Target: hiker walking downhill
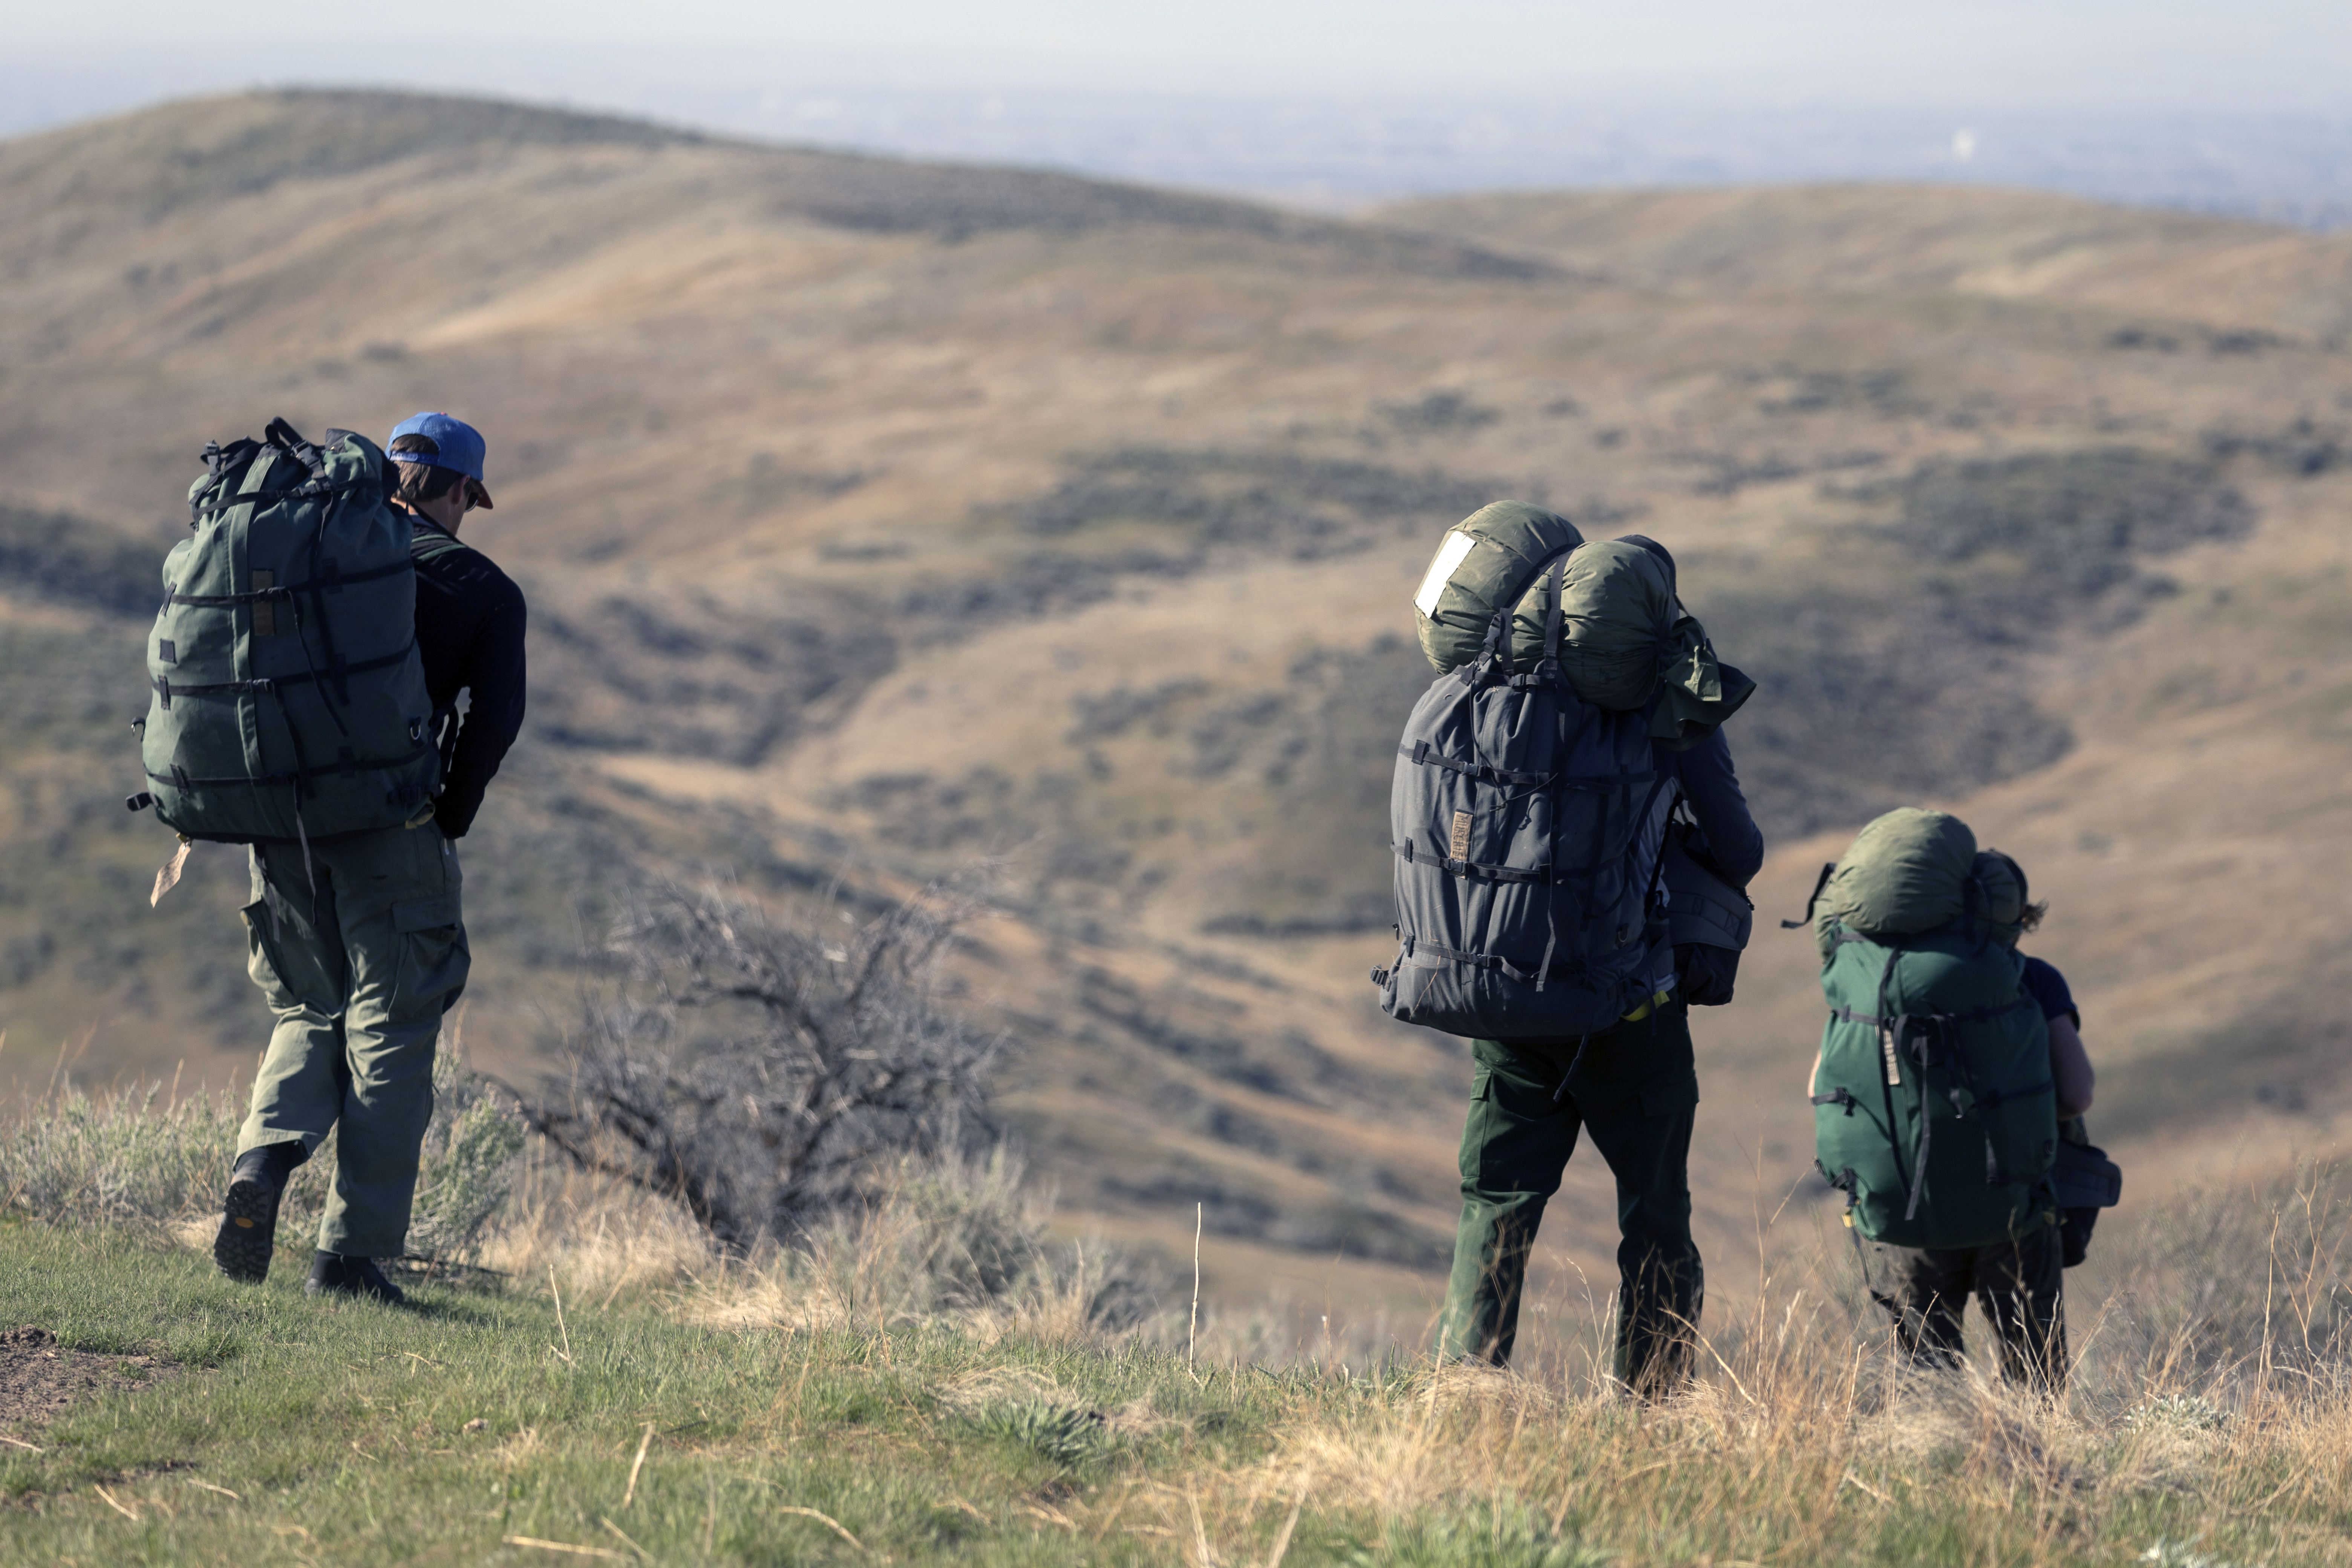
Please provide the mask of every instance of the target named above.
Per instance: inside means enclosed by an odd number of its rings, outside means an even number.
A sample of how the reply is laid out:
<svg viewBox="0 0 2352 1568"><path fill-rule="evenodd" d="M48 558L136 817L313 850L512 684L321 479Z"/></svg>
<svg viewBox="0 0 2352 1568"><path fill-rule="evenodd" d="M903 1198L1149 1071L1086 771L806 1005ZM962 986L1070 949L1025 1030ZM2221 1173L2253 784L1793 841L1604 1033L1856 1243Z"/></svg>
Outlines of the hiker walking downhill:
<svg viewBox="0 0 2352 1568"><path fill-rule="evenodd" d="M2069 1366L2063 1310L2063 1268L2079 1261L2095 1212L2119 1195L2119 1173L2088 1141L2080 1120L2091 1104L2094 1080L2070 990L2055 967L2014 951L2021 934L2038 927L2047 906L2031 902L2024 870L1999 851L1979 851L1968 826L1945 814L1904 808L1870 823L1817 889L1812 919L1832 1013L1811 1080L1822 1172L1845 1196L1869 1290L1892 1317L1901 1353L1924 1366L1958 1367L1963 1355L1962 1318L1971 1293L1992 1328L2006 1379L2046 1390L2063 1385Z"/></svg>
<svg viewBox="0 0 2352 1568"><path fill-rule="evenodd" d="M1640 536L1585 543L1565 519L1520 503L1497 503L1450 531L1419 594L1423 648L1444 674L1418 704L1402 743L1392 799L1401 948L1394 968L1378 973L1384 1008L1399 1018L1470 1037L1475 1070L1460 1157L1463 1207L1439 1335L1439 1355L1503 1364L1512 1353L1532 1242L1580 1132L1587 1130L1615 1178L1621 1242L1615 1373L1644 1396L1667 1394L1684 1380L1703 1296L1702 1262L1691 1235L1686 1160L1699 1093L1686 1011L1727 1000L1748 917L1742 888L1761 865L1763 847L1718 728L1755 689L1738 671L1718 664L1701 627L1678 603L1672 555Z"/></svg>
<svg viewBox="0 0 2352 1568"><path fill-rule="evenodd" d="M278 562L226 590L167 604L150 658L166 672L200 644L265 677L174 688L163 674L146 736L156 756L156 719L176 708L181 749L213 747L209 769L148 763L162 816L185 836L250 843L253 900L246 907L249 971L276 1016L231 1174L214 1257L231 1278L258 1282L270 1267L279 1199L289 1176L335 1131L338 1163L306 1290L401 1301L375 1261L404 1254L422 1142L433 1110L432 1069L442 1017L462 994L469 966L456 841L466 834L523 717L525 604L512 581L457 535L469 510L490 508L479 432L446 414L425 413L398 426L387 458L351 432L330 432L322 452L276 421L268 441L216 449L193 501L194 537L175 551L166 577L215 559ZM471 694L462 723L454 713L460 692ZM239 751L240 722L259 741ZM180 639L161 636L174 615Z"/></svg>

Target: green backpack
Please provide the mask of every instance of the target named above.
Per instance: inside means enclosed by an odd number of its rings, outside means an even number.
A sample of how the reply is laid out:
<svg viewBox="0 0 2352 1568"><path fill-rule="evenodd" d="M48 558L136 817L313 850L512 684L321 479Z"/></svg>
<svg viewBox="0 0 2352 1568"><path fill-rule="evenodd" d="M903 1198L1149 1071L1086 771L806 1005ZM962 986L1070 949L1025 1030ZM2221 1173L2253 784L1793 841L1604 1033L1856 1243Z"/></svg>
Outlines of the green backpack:
<svg viewBox="0 0 2352 1568"><path fill-rule="evenodd" d="M1677 598L1673 564L1662 551L1632 540L1585 541L1568 519L1524 501L1492 502L1446 531L1415 595L1421 647L1441 675L1473 663L1499 640L1498 613L1508 607L1509 664L1529 671L1551 664L1576 699L1609 712L1650 711L1649 734L1676 751L1696 743L1730 717L1756 689L1751 679L1717 660L1704 628Z"/></svg>
<svg viewBox="0 0 2352 1568"><path fill-rule="evenodd" d="M1441 675L1475 661L1486 648L1496 614L1507 605L1517 606L1547 564L1585 542L1581 534L1567 518L1524 501L1507 500L1490 503L1446 531L1416 594L1420 642L1425 656ZM1516 662L1532 668L1543 657L1544 625L1540 619L1517 630Z"/></svg>
<svg viewBox="0 0 2352 1568"><path fill-rule="evenodd" d="M142 764L152 790L131 798L133 810L152 804L161 820L188 838L245 843L310 843L401 825L429 802L440 778L440 760L429 731L432 709L415 638L415 581L408 521L387 503L386 459L365 437L334 429L316 447L279 418L263 438L205 447L206 474L190 488L191 536L170 551L163 568L165 595L147 643L151 704L142 726Z"/></svg>
<svg viewBox="0 0 2352 1568"><path fill-rule="evenodd" d="M1902 807L1868 824L1840 863L1825 868L1809 913L1823 961L1822 982L1831 1010L1813 1091L1819 1169L1847 1198L1846 1222L1873 1241L1912 1247L1962 1248L2000 1243L2041 1228L2056 1208L2050 1180L2059 1135L2046 1022L2021 982L2023 961L2015 951L2027 895L2023 875L2005 855L1979 851L1967 825L1945 814Z"/></svg>

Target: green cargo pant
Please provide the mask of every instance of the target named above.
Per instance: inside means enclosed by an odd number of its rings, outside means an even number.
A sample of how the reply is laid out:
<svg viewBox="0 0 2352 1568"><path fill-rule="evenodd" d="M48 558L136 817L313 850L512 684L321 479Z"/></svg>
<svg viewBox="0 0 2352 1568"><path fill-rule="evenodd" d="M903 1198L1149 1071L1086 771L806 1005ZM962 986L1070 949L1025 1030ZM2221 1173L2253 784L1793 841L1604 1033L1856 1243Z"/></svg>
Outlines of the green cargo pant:
<svg viewBox="0 0 2352 1568"><path fill-rule="evenodd" d="M311 871L296 846L257 846L252 850L253 900L242 911L247 929L249 971L277 1018L239 1139L239 1152L299 1140L311 1152L340 1124L337 1174L320 1226L320 1249L349 1257L397 1258L404 1248L421 1146L433 1110L432 1069L441 1020L461 994L470 964L460 905L461 878L454 847L429 821L418 829L394 828L311 847Z"/></svg>
<svg viewBox="0 0 2352 1568"><path fill-rule="evenodd" d="M1547 1202L1557 1190L1581 1129L1586 1128L1616 1179L1621 1244L1615 1371L1621 1381L1647 1394L1668 1393L1685 1376L1703 1295L1702 1262L1691 1237L1686 1163L1698 1093L1686 1004L1677 997L1645 1018L1588 1037L1580 1060L1578 1040L1512 1045L1474 1039L1475 1078L1460 1155L1464 1204L1440 1334L1440 1355L1505 1363L1511 1353L1529 1253Z"/></svg>
<svg viewBox="0 0 2352 1568"><path fill-rule="evenodd" d="M1972 1291L1992 1329L2003 1375L2011 1383L2055 1390L2063 1385L2069 1370L2063 1307L2063 1232L2057 1225L2044 1225L2016 1240L1970 1248L1928 1249L1880 1246L1875 1249L1892 1275L1886 1304L1895 1319L1899 1346L1906 1355L1928 1366L1958 1367L1963 1356L1962 1317Z"/></svg>

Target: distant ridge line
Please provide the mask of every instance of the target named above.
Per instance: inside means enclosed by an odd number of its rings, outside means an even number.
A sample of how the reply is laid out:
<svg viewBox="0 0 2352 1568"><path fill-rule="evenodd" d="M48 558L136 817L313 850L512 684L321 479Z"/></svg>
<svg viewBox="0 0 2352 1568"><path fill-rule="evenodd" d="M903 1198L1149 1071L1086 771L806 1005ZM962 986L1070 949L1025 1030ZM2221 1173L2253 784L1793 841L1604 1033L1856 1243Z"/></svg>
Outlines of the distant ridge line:
<svg viewBox="0 0 2352 1568"><path fill-rule="evenodd" d="M760 142L665 126L653 121L488 97L385 89L280 87L185 100L0 142L0 184L13 184L46 165L97 160L101 167L76 193L119 195L154 218L192 201L257 195L288 180L342 177L422 154L461 154L502 147L684 149L746 158L774 195L778 213L865 233L930 233L950 241L1010 229L1066 234L1152 226L1310 246L1361 265L1423 274L1536 282L1573 276L1539 258L1380 222L1319 217L1235 197L1168 190L1090 175L998 164L950 163Z"/></svg>

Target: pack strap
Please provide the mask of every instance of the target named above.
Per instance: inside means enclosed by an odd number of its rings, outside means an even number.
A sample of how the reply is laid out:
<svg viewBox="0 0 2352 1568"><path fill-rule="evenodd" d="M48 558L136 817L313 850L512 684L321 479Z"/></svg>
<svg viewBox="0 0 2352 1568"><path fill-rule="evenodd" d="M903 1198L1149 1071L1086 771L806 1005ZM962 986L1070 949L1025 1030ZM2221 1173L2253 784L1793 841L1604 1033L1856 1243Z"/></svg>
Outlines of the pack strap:
<svg viewBox="0 0 2352 1568"><path fill-rule="evenodd" d="M175 697L219 696L273 692L288 687L310 684L338 675L345 676L395 665L404 660L415 646L413 639L394 653L377 658L341 665L327 672L317 671L270 678L258 678L237 681L191 684L172 681L169 678L151 678L150 684L167 710Z"/></svg>
<svg viewBox="0 0 2352 1568"><path fill-rule="evenodd" d="M1474 781L1508 786L1550 787L1567 791L1596 793L1649 784L1658 776L1653 772L1588 775L1519 773L1480 763L1465 763L1441 754L1424 738L1410 747L1400 744L1397 752L1419 765L1435 766L1466 776Z"/></svg>
<svg viewBox="0 0 2352 1568"><path fill-rule="evenodd" d="M1817 1094L1810 1097L1810 1103L1814 1106L1833 1105L1842 1107L1845 1115L1851 1118L1860 1107L1860 1103L1846 1087L1841 1085L1829 1094Z"/></svg>
<svg viewBox="0 0 2352 1568"><path fill-rule="evenodd" d="M1400 744L1397 754L1408 758L1417 765L1433 765L1465 775L1475 782L1493 784L1507 787L1525 785L1539 787L1549 783L1554 775L1515 772L1496 767L1491 764L1465 763L1433 752L1429 742L1424 739L1409 747Z"/></svg>
<svg viewBox="0 0 2352 1568"><path fill-rule="evenodd" d="M1899 1321L1903 1315L1900 1304L1890 1293L1878 1289L1873 1279L1867 1254L1864 1248L1860 1233L1853 1217L1859 1196L1859 1185L1853 1167L1846 1167L1841 1174L1832 1175L1818 1158L1814 1163L1816 1170L1832 1188L1845 1194L1846 1205L1842 1219L1854 1249L1865 1289L1870 1298Z"/></svg>
<svg viewBox="0 0 2352 1568"><path fill-rule="evenodd" d="M2004 1092L1999 1091L1975 1098L1971 1108L1979 1111L1991 1110L2010 1101L2032 1098L2046 1090L2054 1090L2054 1080L2045 1079L2028 1088Z"/></svg>
<svg viewBox="0 0 2352 1568"><path fill-rule="evenodd" d="M1780 929L1787 930L1801 929L1812 923L1821 895L1836 869L1836 862L1824 864L1807 903L1803 918L1795 921L1782 920L1780 923Z"/></svg>
<svg viewBox="0 0 2352 1568"><path fill-rule="evenodd" d="M176 604L205 608L230 607L242 604L291 597L296 592L312 592L322 586L331 591L338 587L373 581L414 571L414 561L404 557L398 562L366 571L331 576L320 584L308 582L226 595L201 595L180 594L175 587L167 588L164 605Z"/></svg>
<svg viewBox="0 0 2352 1568"><path fill-rule="evenodd" d="M1412 953L1428 952L1466 966L1502 973L1513 981L1524 984L1538 978L1534 973L1524 970L1498 954L1470 952L1444 946L1417 937L1412 946ZM1587 966L1579 962L1551 966L1551 977L1567 977L1583 971Z"/></svg>
<svg viewBox="0 0 2352 1568"><path fill-rule="evenodd" d="M1933 1116L1929 1113L1926 1098L1923 1093L1918 1118L1918 1143L1905 1216L1906 1223L1915 1220L1919 1206L1926 1194L1926 1178L1932 1140ZM1894 1127L1890 1121L1889 1136L1894 1136Z"/></svg>
<svg viewBox="0 0 2352 1568"><path fill-rule="evenodd" d="M1913 1014L1887 1016L1859 1012L1851 1008L1840 1007L1830 1009L1832 1018L1878 1028L1906 1022L1948 1024L1967 1024L1985 1021L2033 1005L2032 998L2027 994L2010 1004L1950 1014Z"/></svg>
<svg viewBox="0 0 2352 1568"><path fill-rule="evenodd" d="M299 782L305 775L293 772L256 775L237 775L220 777L195 777L176 765L169 774L147 771L149 780L184 792L235 786L282 786ZM434 749L428 741L403 754L387 758L352 758L308 768L309 777L402 768L422 758Z"/></svg>
<svg viewBox="0 0 2352 1568"><path fill-rule="evenodd" d="M1547 573L1550 578L1543 656L1532 669L1510 676L1509 684L1514 689L1527 690L1555 687L1561 677L1559 655L1564 611L1564 576L1569 552L1563 552L1544 568L1538 568L1538 583Z"/></svg>
<svg viewBox="0 0 2352 1568"><path fill-rule="evenodd" d="M1409 864L1428 865L1448 873L1474 879L1507 883L1544 883L1554 879L1554 873L1549 868L1530 870L1417 853L1409 842L1392 846L1395 854Z"/></svg>
<svg viewBox="0 0 2352 1568"><path fill-rule="evenodd" d="M191 508L191 526L194 526L205 518L221 516L240 506L254 506L256 517L286 503L316 498L338 496L362 488L371 481L363 478L338 484L320 479L310 479L285 489L255 493L211 496L211 504L206 504L204 493Z"/></svg>

